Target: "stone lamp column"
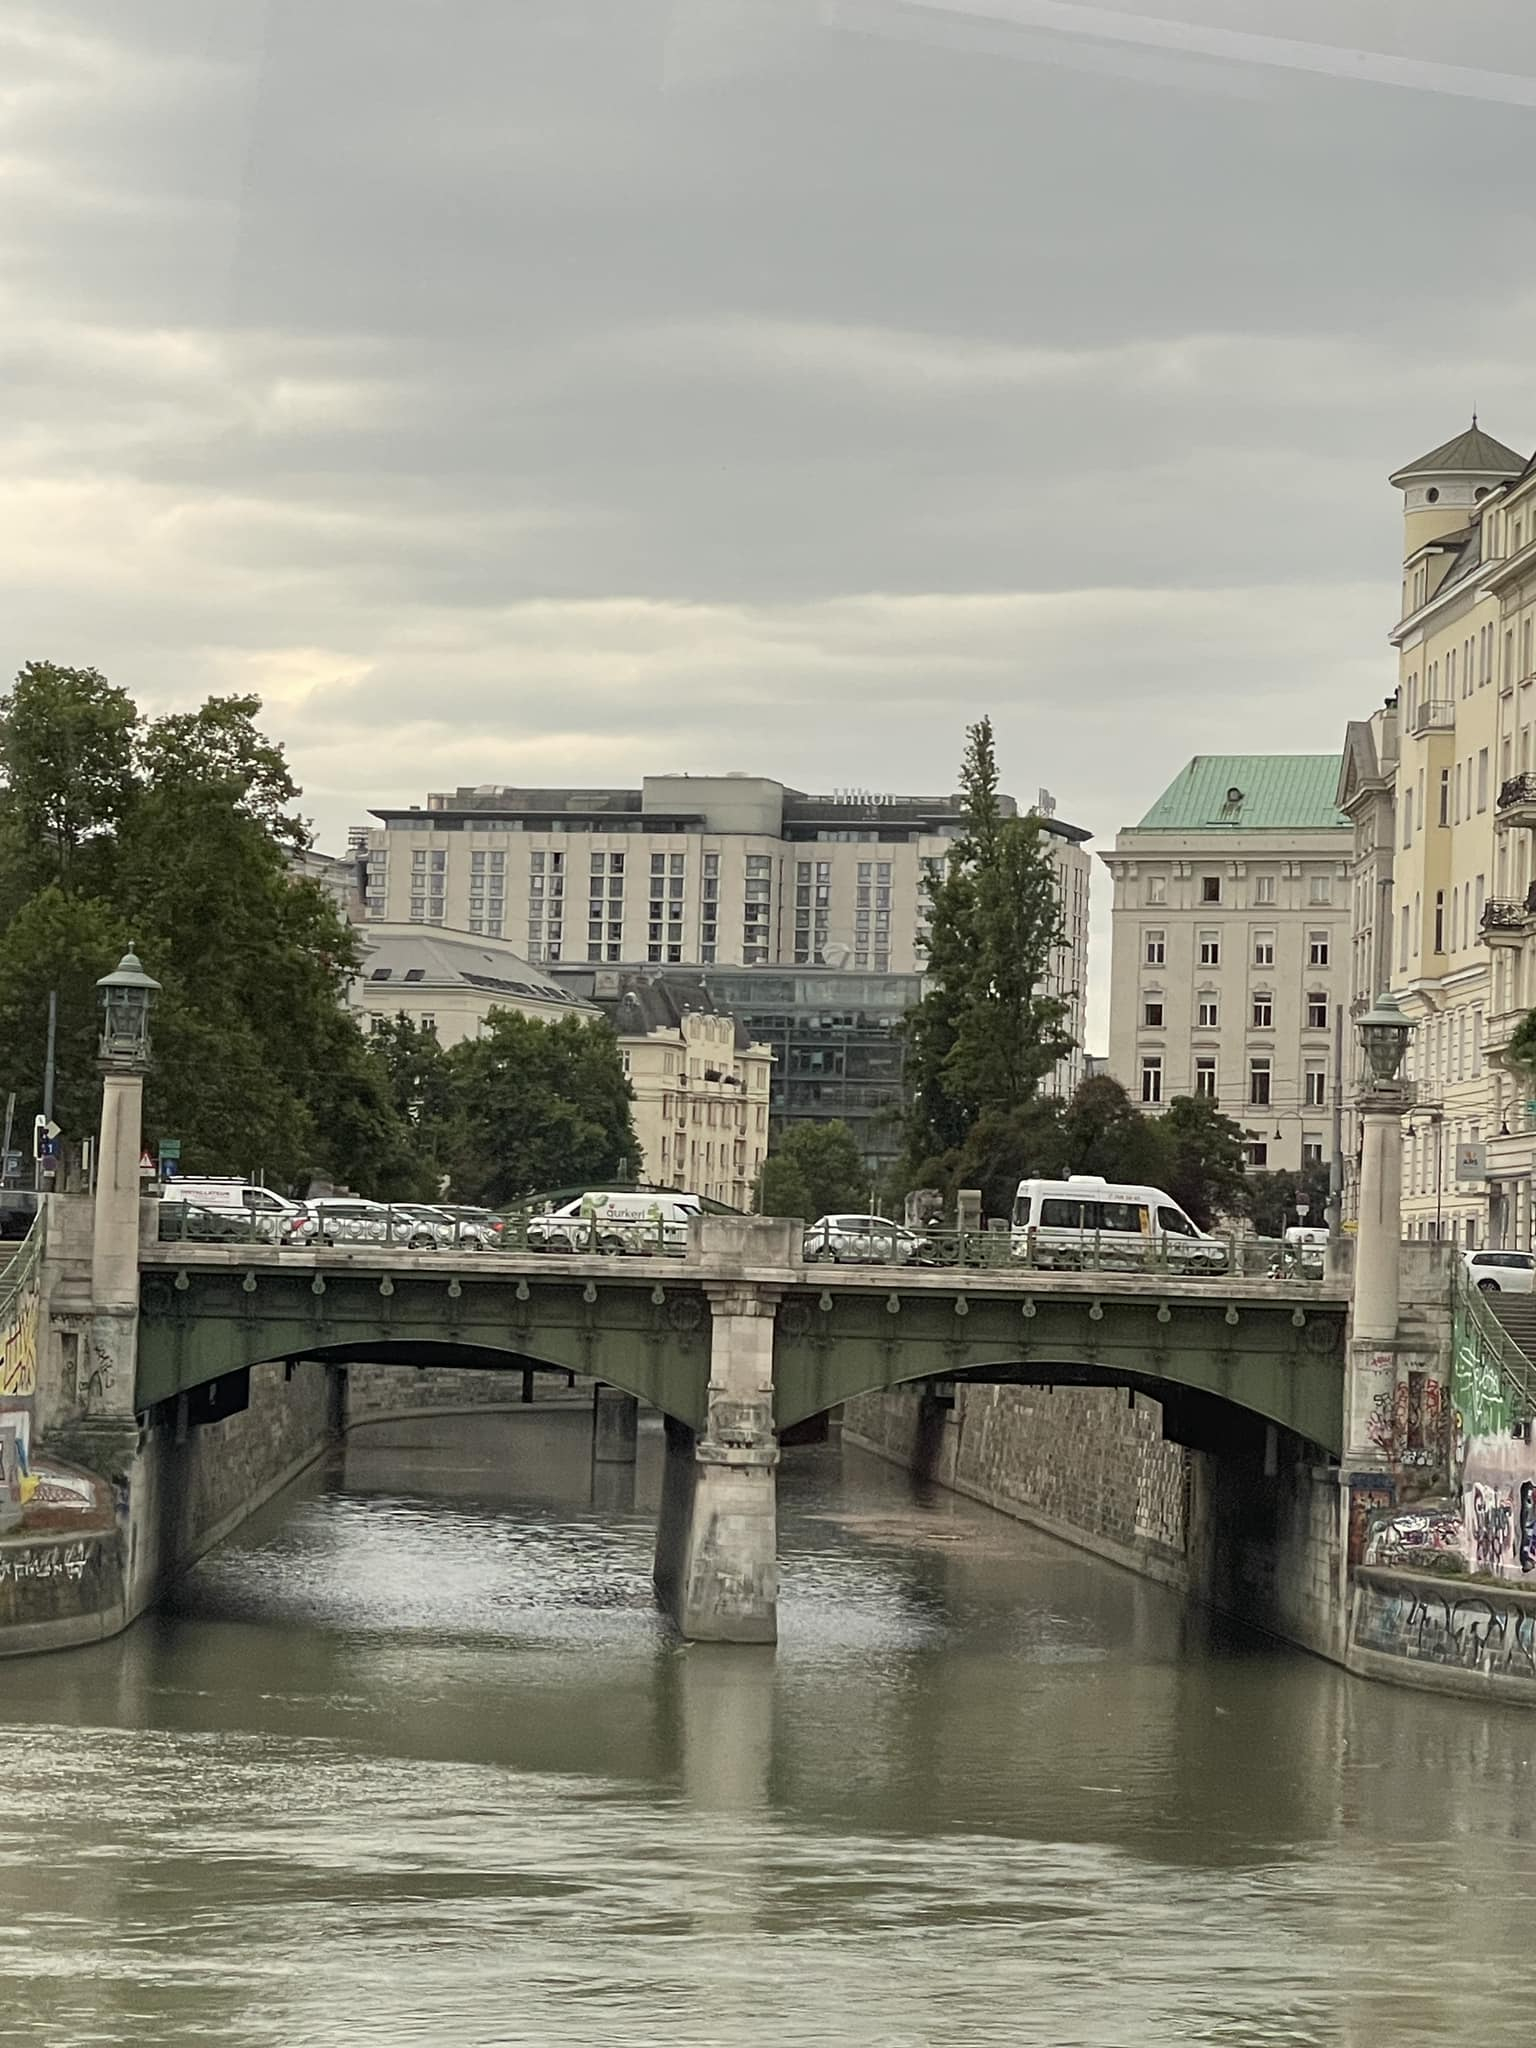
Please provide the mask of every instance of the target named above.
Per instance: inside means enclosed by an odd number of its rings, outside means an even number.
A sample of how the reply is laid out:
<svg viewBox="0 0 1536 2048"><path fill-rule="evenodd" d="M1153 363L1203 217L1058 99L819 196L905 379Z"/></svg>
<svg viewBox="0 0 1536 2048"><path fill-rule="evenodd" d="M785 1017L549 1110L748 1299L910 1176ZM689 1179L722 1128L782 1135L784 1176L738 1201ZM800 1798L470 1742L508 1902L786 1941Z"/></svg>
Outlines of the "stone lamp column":
<svg viewBox="0 0 1536 2048"><path fill-rule="evenodd" d="M139 1211L144 1077L150 1062L149 1016L160 987L131 951L97 984L102 996L103 1028L100 1042L103 1094L94 1197L90 1355L83 1368L81 1390L87 1420L131 1420L134 1410L139 1292Z"/></svg>
<svg viewBox="0 0 1536 2048"><path fill-rule="evenodd" d="M1401 1296L1401 1118L1411 1106L1411 1088L1398 1077L1413 1027L1394 997L1384 993L1358 1027L1369 1070L1368 1081L1356 1099L1362 1126L1361 1176L1347 1384L1346 1462L1381 1462L1393 1448L1382 1437L1383 1422L1390 1419L1395 1391Z"/></svg>

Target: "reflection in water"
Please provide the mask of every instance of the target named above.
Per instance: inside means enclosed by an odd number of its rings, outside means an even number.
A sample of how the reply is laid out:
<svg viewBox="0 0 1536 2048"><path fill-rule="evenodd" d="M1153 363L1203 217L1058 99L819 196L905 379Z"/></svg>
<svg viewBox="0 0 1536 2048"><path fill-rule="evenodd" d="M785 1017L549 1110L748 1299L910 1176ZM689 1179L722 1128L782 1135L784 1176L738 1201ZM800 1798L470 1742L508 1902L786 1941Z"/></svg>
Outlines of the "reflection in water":
<svg viewBox="0 0 1536 2048"><path fill-rule="evenodd" d="M3 1666L11 1792L0 1832L6 2043L381 2044L900 2044L1423 2043L1524 2040L1523 1971L1536 1879L1532 1722L1520 1714L1393 1692L1189 1613L1164 1591L849 1452L794 1452L783 1467L783 1639L777 1652L681 1646L654 1614L649 1571L661 1439L644 1429L638 1466L591 1468L585 1416L572 1410L376 1429L198 1568L172 1603L113 1645Z"/></svg>

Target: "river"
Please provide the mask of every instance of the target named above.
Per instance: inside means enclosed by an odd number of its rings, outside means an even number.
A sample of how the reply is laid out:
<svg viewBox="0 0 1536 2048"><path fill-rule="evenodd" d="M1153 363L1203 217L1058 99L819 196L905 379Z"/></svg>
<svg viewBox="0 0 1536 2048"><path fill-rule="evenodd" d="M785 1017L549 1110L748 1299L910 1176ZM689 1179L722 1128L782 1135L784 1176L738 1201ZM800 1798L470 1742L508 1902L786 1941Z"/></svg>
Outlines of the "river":
<svg viewBox="0 0 1536 2048"><path fill-rule="evenodd" d="M935 2043L1161 2048L1162 2043L1524 2043L1536 1865L1536 1720L1375 1686L1187 1611L1165 1591L849 1450L791 1451L782 1466L783 1634L778 1652L680 1647L654 1616L648 1575L660 1439L646 1431L638 1472L604 1470L595 1504L584 1414L550 1411L368 1429L199 1567L174 1601L113 1644L0 1666L9 1790L0 1819L0 2042L64 2048L394 2044L880 2048Z"/></svg>

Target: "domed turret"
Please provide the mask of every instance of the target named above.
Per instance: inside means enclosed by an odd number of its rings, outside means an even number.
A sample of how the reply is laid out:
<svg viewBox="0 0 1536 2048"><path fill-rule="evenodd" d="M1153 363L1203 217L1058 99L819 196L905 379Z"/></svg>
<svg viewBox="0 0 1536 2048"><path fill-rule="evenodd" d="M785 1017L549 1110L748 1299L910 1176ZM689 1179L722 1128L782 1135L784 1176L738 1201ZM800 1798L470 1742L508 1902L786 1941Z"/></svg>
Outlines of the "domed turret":
<svg viewBox="0 0 1536 2048"><path fill-rule="evenodd" d="M1404 492L1404 560L1409 558L1428 542L1468 525L1476 507L1494 489L1524 471L1526 460L1482 430L1474 414L1470 428L1426 455L1394 472L1388 481Z"/></svg>

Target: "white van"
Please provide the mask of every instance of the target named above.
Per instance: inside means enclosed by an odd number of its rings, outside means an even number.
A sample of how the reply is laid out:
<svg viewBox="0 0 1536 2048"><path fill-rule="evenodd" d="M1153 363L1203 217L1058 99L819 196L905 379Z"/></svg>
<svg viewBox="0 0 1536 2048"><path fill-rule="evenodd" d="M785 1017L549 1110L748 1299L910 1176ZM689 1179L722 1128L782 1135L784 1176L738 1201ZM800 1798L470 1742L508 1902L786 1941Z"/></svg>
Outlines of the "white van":
<svg viewBox="0 0 1536 2048"><path fill-rule="evenodd" d="M553 1251L682 1255L686 1251L689 1223L703 1212L699 1196L691 1194L636 1192L594 1191L577 1197L546 1215L530 1218L527 1230L528 1248Z"/></svg>
<svg viewBox="0 0 1536 2048"><path fill-rule="evenodd" d="M210 1209L243 1211L254 1218L254 1235L264 1239L276 1239L284 1218L299 1214L302 1205L264 1187L247 1183L238 1177L179 1177L165 1183L160 1191L164 1196Z"/></svg>
<svg viewBox="0 0 1536 2048"><path fill-rule="evenodd" d="M1132 1267L1156 1261L1191 1273L1225 1272L1229 1259L1227 1244L1200 1230L1165 1192L1151 1187L1109 1183L1100 1176L1073 1176L1063 1180L1029 1179L1019 1183L1012 1220L1012 1255L1041 1266Z"/></svg>

